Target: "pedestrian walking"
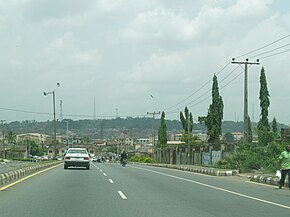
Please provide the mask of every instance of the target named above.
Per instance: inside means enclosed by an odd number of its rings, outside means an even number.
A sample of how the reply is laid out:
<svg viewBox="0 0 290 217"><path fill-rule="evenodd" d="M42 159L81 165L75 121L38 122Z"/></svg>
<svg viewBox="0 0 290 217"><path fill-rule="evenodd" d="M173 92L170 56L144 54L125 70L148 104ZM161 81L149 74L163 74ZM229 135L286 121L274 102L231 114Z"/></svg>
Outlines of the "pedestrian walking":
<svg viewBox="0 0 290 217"><path fill-rule="evenodd" d="M281 189L285 184L285 179L287 174L288 176L288 187L290 191L290 146L289 144L286 148L286 150L281 153L279 157L281 168L281 177L279 183L279 189Z"/></svg>

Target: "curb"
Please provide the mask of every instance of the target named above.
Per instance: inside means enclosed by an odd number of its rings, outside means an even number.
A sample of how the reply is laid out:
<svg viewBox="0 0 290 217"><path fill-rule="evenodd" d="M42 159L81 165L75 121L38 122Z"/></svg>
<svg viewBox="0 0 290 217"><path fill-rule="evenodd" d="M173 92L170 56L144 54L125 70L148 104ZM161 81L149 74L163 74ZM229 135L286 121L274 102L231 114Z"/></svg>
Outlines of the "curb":
<svg viewBox="0 0 290 217"><path fill-rule="evenodd" d="M276 186L280 185L279 184L279 182L280 178L274 175L266 174L254 174L252 175L251 175L249 179L250 179L250 181L266 184ZM285 182L285 185L283 186L288 187L288 180L286 178Z"/></svg>
<svg viewBox="0 0 290 217"><path fill-rule="evenodd" d="M239 171L237 170L223 170L212 168L202 167L198 167L187 165L180 165L162 164L156 164L138 163L133 163L136 164L145 165L149 166L162 167L173 169L175 169L192 172L205 174L215 176L234 176L238 175Z"/></svg>
<svg viewBox="0 0 290 217"><path fill-rule="evenodd" d="M0 186L2 186L10 183L26 176L30 175L39 171L50 167L56 165L60 163L58 162L52 162L54 163L50 163L33 166L28 167L21 169L15 170L17 171L12 171L5 173L0 174Z"/></svg>
<svg viewBox="0 0 290 217"><path fill-rule="evenodd" d="M280 178L272 174L252 174L246 175L246 176L239 173L239 170L221 170L213 168L200 167L191 165L178 165L164 164L144 163L139 163L135 162L132 164L136 164L150 166L167 168L174 169L199 173L216 176L237 176L249 179L249 181L266 184L268 185L279 186L279 182ZM284 187L288 187L288 181L286 178Z"/></svg>

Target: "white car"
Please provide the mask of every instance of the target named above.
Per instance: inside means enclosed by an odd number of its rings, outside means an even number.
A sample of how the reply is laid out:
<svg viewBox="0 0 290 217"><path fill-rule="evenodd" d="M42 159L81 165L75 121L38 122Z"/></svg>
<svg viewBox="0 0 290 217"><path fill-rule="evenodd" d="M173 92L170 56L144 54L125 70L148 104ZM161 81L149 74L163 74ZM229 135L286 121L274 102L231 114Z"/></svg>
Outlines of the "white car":
<svg viewBox="0 0 290 217"><path fill-rule="evenodd" d="M87 167L85 168L89 170L90 168L90 157L86 149L84 148L69 148L65 155L64 160L64 169L66 169L71 166L76 167Z"/></svg>

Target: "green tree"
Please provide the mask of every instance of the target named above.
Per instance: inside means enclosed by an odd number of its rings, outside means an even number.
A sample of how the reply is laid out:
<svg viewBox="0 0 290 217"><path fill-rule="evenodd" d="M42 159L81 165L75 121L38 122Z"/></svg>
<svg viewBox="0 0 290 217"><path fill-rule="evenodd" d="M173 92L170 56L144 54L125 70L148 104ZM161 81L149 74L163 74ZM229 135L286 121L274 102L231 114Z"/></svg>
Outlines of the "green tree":
<svg viewBox="0 0 290 217"><path fill-rule="evenodd" d="M260 90L259 95L261 112L260 117L261 117L258 124L258 130L263 131L270 131L270 128L268 118L268 110L270 105L270 101L269 96L270 98L269 92L267 86L267 82L264 68L262 66L260 77Z"/></svg>
<svg viewBox="0 0 290 217"><path fill-rule="evenodd" d="M182 126L182 128L183 128L185 132L192 131L193 123L193 117L191 111L190 113L187 107L185 107L184 114L184 116L182 112L180 112L180 118Z"/></svg>
<svg viewBox="0 0 290 217"><path fill-rule="evenodd" d="M268 111L270 104L270 98L269 100L270 95L267 86L267 82L264 68L262 66L260 77L260 93L259 91L260 107L261 111L260 118L257 128L258 132L259 144L263 146L267 146L268 144L274 140L275 136L274 134L270 132L270 127L268 117Z"/></svg>
<svg viewBox="0 0 290 217"><path fill-rule="evenodd" d="M250 143L252 142L253 138L252 128L251 124L251 120L249 116L247 116L247 120L248 132L248 138L247 142Z"/></svg>
<svg viewBox="0 0 290 217"><path fill-rule="evenodd" d="M180 112L180 118L182 125L184 131L182 137L181 136L181 141L183 141L187 143L189 142L191 144L192 139L193 140L192 132L193 128L193 116L191 112L190 113L187 107L185 107L184 114L184 116L182 112Z"/></svg>
<svg viewBox="0 0 290 217"><path fill-rule="evenodd" d="M167 128L165 118L165 114L166 113L162 112L161 117L161 124L158 130L158 140L157 145L162 148L167 146Z"/></svg>
<svg viewBox="0 0 290 217"><path fill-rule="evenodd" d="M274 116L272 123L272 129L273 133L278 133L278 130L276 118Z"/></svg>
<svg viewBox="0 0 290 217"><path fill-rule="evenodd" d="M219 92L218 83L217 78L215 74L213 78L212 93L212 103L209 107L207 116L197 118L200 123L204 123L207 129L207 134L209 138L208 142L213 145L214 149L216 149L216 150L220 148L220 136L222 133L222 127L223 111L223 107L224 109L222 98L219 94Z"/></svg>
<svg viewBox="0 0 290 217"><path fill-rule="evenodd" d="M16 142L16 134L14 132L10 131L6 134L6 138L8 142L8 144L15 144Z"/></svg>
<svg viewBox="0 0 290 217"><path fill-rule="evenodd" d="M42 156L44 151L42 147L34 141L28 140L26 140L27 148L29 151L30 155L35 156Z"/></svg>

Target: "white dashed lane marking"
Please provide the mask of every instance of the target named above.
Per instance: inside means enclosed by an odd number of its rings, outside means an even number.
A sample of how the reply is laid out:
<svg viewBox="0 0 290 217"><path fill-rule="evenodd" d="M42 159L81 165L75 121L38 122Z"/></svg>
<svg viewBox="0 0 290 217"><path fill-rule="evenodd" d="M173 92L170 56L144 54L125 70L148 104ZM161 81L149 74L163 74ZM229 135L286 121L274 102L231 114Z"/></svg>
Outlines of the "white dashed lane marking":
<svg viewBox="0 0 290 217"><path fill-rule="evenodd" d="M113 184L114 183L112 179L108 179L111 184Z"/></svg>

